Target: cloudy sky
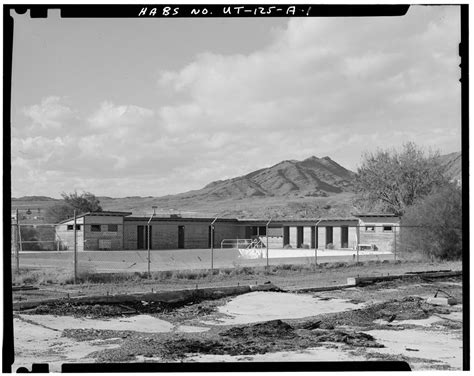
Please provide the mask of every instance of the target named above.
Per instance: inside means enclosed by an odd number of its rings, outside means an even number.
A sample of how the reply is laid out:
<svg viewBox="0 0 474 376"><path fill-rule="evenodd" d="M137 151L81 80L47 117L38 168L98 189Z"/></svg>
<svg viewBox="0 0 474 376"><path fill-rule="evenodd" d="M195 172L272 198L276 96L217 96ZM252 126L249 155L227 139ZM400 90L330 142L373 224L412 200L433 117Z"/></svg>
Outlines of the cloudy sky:
<svg viewBox="0 0 474 376"><path fill-rule="evenodd" d="M59 197L61 192L86 191L113 197L141 195L161 196L200 188L212 181L236 176L289 159L329 156L347 168L356 170L364 151L397 147L408 141L446 153L460 150L460 75L458 49L460 38L460 15L458 6L423 7L414 6L405 17L357 18L140 19L29 19L28 15L15 15L12 88L12 196L43 195Z"/></svg>

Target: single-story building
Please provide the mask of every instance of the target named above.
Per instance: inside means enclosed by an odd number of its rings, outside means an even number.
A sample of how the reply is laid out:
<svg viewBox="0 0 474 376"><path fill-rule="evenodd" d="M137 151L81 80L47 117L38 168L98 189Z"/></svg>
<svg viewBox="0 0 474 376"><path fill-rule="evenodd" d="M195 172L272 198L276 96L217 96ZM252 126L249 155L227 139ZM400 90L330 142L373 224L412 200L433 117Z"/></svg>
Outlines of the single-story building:
<svg viewBox="0 0 474 376"><path fill-rule="evenodd" d="M74 233L74 219L70 218L56 225L55 230L59 249L73 249L75 232L77 250L137 250L150 248L154 250L167 249L194 249L211 248L211 240L215 248L233 246L254 240L259 240L264 244L268 243L269 248L316 248L353 249L359 244L371 244L382 250L391 250L396 230L400 222L399 218L391 214L356 214L348 218L287 219L273 220L269 223L267 219L245 219L219 218L212 224L215 218L185 218L178 215L143 217L132 216L130 212L103 211L85 213L76 217L76 229Z"/></svg>

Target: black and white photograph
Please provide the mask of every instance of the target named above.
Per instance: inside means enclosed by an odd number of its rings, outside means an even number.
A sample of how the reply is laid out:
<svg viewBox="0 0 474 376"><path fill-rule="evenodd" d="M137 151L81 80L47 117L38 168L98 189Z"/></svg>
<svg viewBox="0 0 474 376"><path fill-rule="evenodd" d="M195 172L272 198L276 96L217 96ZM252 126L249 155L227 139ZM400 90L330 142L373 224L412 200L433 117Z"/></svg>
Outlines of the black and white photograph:
<svg viewBox="0 0 474 376"><path fill-rule="evenodd" d="M104 370L162 366L161 370L270 370L375 370L456 371L469 370L468 200L467 79L467 37L462 31L467 21L467 5L329 5L313 4L215 5L170 4L100 5L8 5L4 5L4 274L5 325L3 362L14 372L33 371Z"/></svg>

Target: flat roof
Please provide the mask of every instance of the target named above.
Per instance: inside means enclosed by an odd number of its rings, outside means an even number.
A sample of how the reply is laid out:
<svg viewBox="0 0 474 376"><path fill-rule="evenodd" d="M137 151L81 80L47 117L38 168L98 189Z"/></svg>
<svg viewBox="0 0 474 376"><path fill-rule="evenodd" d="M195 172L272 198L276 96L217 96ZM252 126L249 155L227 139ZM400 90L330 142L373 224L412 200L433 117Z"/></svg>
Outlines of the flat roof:
<svg viewBox="0 0 474 376"><path fill-rule="evenodd" d="M209 217L211 218L203 217L176 217L178 216L168 217L170 216L162 217L154 216L151 221L154 222L161 221L184 222L207 222L212 223L215 219L215 217ZM148 216L132 216L124 218L124 222L133 221L147 221L151 218ZM236 223L239 221L234 218L218 218L215 222L231 222Z"/></svg>
<svg viewBox="0 0 474 376"><path fill-rule="evenodd" d="M111 211L98 211L94 212L88 212L77 215L75 219L80 218L87 216L121 216L123 217L128 216L132 214L131 212ZM59 222L58 224L62 224L63 223L68 222L74 219L75 218L71 217L69 218Z"/></svg>
<svg viewBox="0 0 474 376"><path fill-rule="evenodd" d="M354 213L352 214L356 217L398 217L398 215L391 213L364 213L356 214L358 213Z"/></svg>
<svg viewBox="0 0 474 376"><path fill-rule="evenodd" d="M393 218L398 216L392 213L361 213L359 214L353 214L353 217L337 218L296 218L272 219L269 225L269 227L286 224L304 224L313 226L319 223L346 222L350 223L358 221L358 218L364 217L389 217ZM79 218L87 216L117 216L124 217L124 222L139 221L146 221L150 220L150 216L131 216L132 212L112 211L104 211L100 212L89 212L80 214L75 218ZM156 215L152 217L152 222L213 222L216 217L192 217L170 216L158 216ZM216 223L236 223L244 225L252 225L265 226L269 220L268 218L244 218L240 219L236 218L217 218ZM71 221L74 218L70 218L57 223L59 224Z"/></svg>

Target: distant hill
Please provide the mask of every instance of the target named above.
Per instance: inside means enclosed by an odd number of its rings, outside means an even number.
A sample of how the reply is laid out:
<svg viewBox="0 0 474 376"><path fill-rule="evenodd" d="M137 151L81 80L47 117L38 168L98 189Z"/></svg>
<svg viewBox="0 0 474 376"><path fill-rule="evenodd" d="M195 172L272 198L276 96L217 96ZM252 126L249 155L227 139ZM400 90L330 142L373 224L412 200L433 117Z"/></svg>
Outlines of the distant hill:
<svg viewBox="0 0 474 376"><path fill-rule="evenodd" d="M313 156L302 161L287 160L266 168L262 168L239 177L211 182L201 189L162 197L147 197L133 196L114 198L104 196L98 197L104 210L130 211L135 215L150 215L153 206L157 206L157 213L166 214L177 213L187 216L219 215L219 216L244 218L257 217L313 218L321 216L330 217L349 216L352 210L353 184L355 173L343 167L328 157L318 158ZM43 211L48 207L60 202L60 200L42 196L27 196L19 198L12 198L12 208L27 209ZM442 164L446 166L446 173L452 179L461 182L461 152L439 156Z"/></svg>
<svg viewBox="0 0 474 376"><path fill-rule="evenodd" d="M455 152L448 154L440 156L441 163L445 166L446 170L445 174L452 180L462 183L462 171L461 156L461 152Z"/></svg>
<svg viewBox="0 0 474 376"><path fill-rule="evenodd" d="M12 197L12 201L22 201L26 202L39 201L57 201L59 200L50 197L44 196L25 196L18 198Z"/></svg>
<svg viewBox="0 0 474 376"><path fill-rule="evenodd" d="M302 161L287 160L270 167L257 170L248 174L234 178L212 182L201 189L180 194L174 197L217 200L228 199L238 199L262 197L284 197L288 198L301 197L325 197L339 193L352 191L352 181L355 174L343 167L328 157L320 158L313 156Z"/></svg>

